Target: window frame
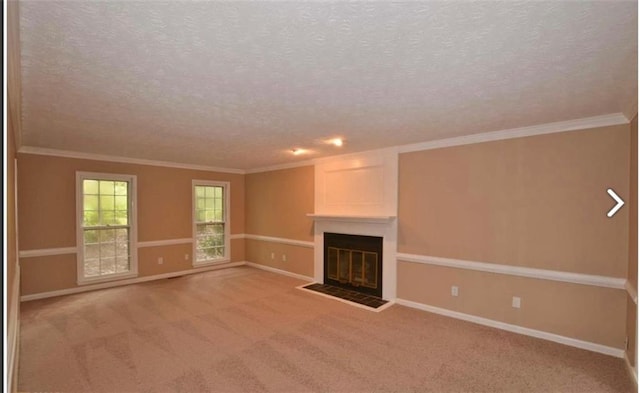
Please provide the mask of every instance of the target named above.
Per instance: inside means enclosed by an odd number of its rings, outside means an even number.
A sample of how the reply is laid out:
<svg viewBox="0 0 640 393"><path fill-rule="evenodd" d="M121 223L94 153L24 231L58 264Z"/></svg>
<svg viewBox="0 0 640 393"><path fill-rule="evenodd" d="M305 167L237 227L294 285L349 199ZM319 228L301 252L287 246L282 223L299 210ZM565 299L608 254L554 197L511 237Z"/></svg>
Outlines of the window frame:
<svg viewBox="0 0 640 393"><path fill-rule="evenodd" d="M199 180L193 179L192 182L192 243L192 267L199 267L227 263L231 261L230 234L230 182L206 180ZM196 186L210 186L223 188L223 207L224 241L224 255L220 258L213 259L202 261L197 261L197 233L196 208L197 204L196 199Z"/></svg>
<svg viewBox="0 0 640 393"><path fill-rule="evenodd" d="M138 276L137 233L137 175L76 171L76 222L77 266L77 284L81 285L118 280L136 277ZM84 209L84 198L83 181L86 180L126 181L129 185L128 195L129 223L129 255L130 271L121 273L117 273L93 277L85 277L84 272L84 228L83 223Z"/></svg>

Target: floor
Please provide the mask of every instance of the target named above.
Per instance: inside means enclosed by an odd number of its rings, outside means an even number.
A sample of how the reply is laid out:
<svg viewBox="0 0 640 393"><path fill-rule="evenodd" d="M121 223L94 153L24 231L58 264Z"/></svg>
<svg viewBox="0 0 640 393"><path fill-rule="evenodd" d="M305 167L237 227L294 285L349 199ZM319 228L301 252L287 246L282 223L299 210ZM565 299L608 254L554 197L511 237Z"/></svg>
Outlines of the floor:
<svg viewBox="0 0 640 393"><path fill-rule="evenodd" d="M143 392L578 392L632 392L636 390L621 359L482 326L396 305L379 312L370 311L298 289L302 281L249 267L240 267L61 297L28 302L21 304L21 328L18 390L23 391Z"/></svg>

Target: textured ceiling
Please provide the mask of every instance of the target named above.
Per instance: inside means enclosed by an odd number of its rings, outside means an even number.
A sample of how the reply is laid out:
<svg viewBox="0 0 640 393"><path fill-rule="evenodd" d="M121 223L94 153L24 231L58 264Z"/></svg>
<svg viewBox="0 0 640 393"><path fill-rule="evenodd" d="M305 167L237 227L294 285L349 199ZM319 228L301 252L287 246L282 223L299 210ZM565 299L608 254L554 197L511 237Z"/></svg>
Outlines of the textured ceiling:
<svg viewBox="0 0 640 393"><path fill-rule="evenodd" d="M28 146L240 169L249 169L344 153L619 112L635 115L637 88L637 5L636 1L409 2L146 2L20 1L22 84L22 146ZM346 145L339 149L321 143L333 135L346 137ZM311 153L294 157L289 150L295 147L311 149Z"/></svg>

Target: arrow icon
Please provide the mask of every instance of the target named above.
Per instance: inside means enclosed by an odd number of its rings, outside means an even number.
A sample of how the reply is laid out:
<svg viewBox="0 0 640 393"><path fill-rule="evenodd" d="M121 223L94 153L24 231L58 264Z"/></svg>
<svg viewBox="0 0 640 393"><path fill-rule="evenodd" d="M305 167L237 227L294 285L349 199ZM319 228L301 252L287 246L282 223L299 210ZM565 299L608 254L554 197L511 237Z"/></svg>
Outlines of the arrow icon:
<svg viewBox="0 0 640 393"><path fill-rule="evenodd" d="M618 210L623 206L625 202L618 196L612 188L607 188L607 193L616 201L616 205L608 211L607 215L610 219L613 215L615 215Z"/></svg>

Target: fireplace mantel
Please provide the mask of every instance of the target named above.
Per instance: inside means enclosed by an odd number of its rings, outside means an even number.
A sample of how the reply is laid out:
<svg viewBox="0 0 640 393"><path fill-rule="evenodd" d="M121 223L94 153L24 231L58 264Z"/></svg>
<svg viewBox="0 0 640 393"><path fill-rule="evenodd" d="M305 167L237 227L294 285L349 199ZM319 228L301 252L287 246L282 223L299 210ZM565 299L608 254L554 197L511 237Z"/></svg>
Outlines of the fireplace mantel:
<svg viewBox="0 0 640 393"><path fill-rule="evenodd" d="M350 222L373 223L386 224L391 222L396 219L396 216L392 216L362 215L358 215L316 214L310 213L306 215L316 221L329 221Z"/></svg>

